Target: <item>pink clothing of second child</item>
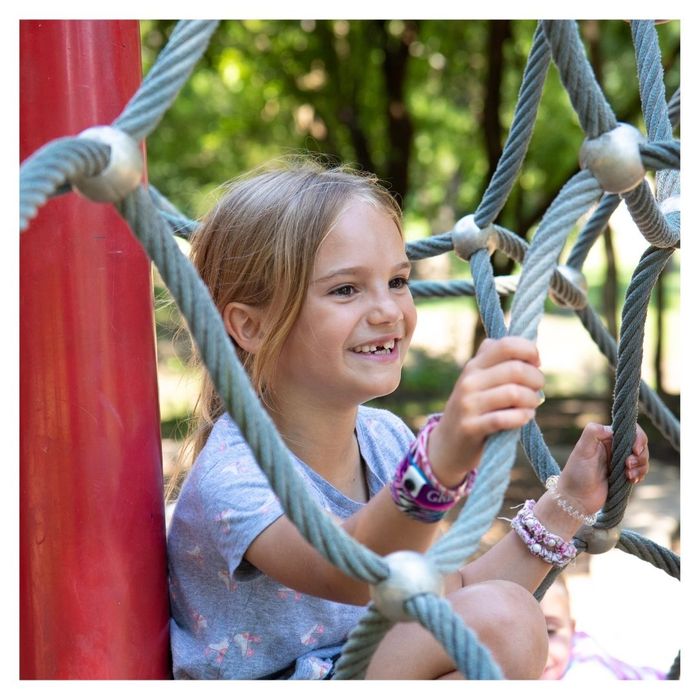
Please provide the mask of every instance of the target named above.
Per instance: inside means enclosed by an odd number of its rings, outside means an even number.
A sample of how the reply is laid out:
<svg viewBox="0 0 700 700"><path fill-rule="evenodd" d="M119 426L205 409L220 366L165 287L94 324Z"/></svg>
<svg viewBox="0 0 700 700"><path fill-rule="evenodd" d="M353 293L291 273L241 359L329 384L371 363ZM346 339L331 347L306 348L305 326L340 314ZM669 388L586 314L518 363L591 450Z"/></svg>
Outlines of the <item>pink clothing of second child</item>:
<svg viewBox="0 0 700 700"><path fill-rule="evenodd" d="M576 631L573 636L571 654L568 665L560 680L579 680L588 682L597 679L642 680L666 680L666 673L649 667L635 667L616 658L607 653L594 639L584 632Z"/></svg>

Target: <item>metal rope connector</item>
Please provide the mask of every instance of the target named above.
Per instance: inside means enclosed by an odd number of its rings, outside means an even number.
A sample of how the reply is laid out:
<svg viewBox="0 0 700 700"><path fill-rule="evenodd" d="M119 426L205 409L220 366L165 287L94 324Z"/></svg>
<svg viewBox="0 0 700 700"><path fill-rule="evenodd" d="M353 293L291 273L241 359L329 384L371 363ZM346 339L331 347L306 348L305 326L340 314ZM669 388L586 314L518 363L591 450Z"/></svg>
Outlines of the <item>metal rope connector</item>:
<svg viewBox="0 0 700 700"><path fill-rule="evenodd" d="M406 621L414 619L404 608L405 602L417 595L428 593L432 593L438 596L442 596L444 589L443 579L436 567L426 556L414 551L396 551L383 558L389 569L389 574L387 578L375 585L370 585L370 592L371 598L377 609L387 618L392 621Z"/></svg>
<svg viewBox="0 0 700 700"><path fill-rule="evenodd" d="M81 132L78 138L94 141L108 145L111 149L109 162L103 171L94 176L76 176L72 182L73 188L88 199L98 202L119 202L140 185L144 167L141 150L138 143L124 131L111 126L96 126Z"/></svg>
<svg viewBox="0 0 700 700"><path fill-rule="evenodd" d="M621 122L617 127L593 139L586 139L579 150L579 163L581 168L590 170L604 191L618 194L632 190L643 180L646 172L638 147L646 140L635 127Z"/></svg>
<svg viewBox="0 0 700 700"><path fill-rule="evenodd" d="M460 219L456 224L452 232L452 242L455 254L463 260L468 261L477 250L485 249L491 254L496 250L496 232L492 225L488 225L482 229L476 224L474 215L470 214Z"/></svg>
<svg viewBox="0 0 700 700"><path fill-rule="evenodd" d="M617 526L607 529L594 526L585 525L574 535L585 543L585 551L590 554L600 554L612 550L620 540L621 528Z"/></svg>

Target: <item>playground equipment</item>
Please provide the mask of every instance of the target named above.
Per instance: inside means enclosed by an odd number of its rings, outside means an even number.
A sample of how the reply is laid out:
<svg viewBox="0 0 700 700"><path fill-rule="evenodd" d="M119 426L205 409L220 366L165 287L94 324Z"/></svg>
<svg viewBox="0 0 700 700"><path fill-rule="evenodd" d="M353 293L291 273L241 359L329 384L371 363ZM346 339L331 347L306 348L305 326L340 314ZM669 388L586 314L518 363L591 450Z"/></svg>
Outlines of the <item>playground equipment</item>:
<svg viewBox="0 0 700 700"><path fill-rule="evenodd" d="M593 75L574 21L541 21L537 26L509 135L496 172L475 213L460 220L452 231L407 245L409 257L416 259L453 250L469 261L474 282L412 284L414 295L474 293L488 336L520 335L534 340L548 293L575 311L616 371L612 423L615 434L608 500L594 525L580 531L575 540L578 552L602 553L614 547L636 555L679 579L680 557L620 525L631 488L624 478L624 464L633 440L638 408L644 411L674 447L679 448L679 421L641 380L642 338L649 297L658 276L680 242L679 141L673 138L671 121L679 115L680 91L667 106L654 21L631 22L647 137L617 121ZM418 620L442 642L459 670L472 679L500 678L500 668L445 601L404 574L400 557L381 557L359 545L320 511L295 472L287 449L250 386L206 289L172 237L190 232L196 224L176 211L153 187L143 188L134 146L154 128L206 46L217 22L180 22L144 83L107 130L51 141L26 159L21 168L21 223L23 246L34 237L41 218L28 225L48 199L70 184L102 201L112 201L159 270L183 314L226 408L240 427L292 522L331 563L372 586L374 602L348 641L337 668L337 679L361 677L378 642L400 615ZM46 528L53 498L61 517L77 503L108 497L75 483L61 490L65 475L57 476L35 454L47 444L44 426L22 444L22 572L23 677L86 676L90 656L77 641L90 637L90 620L82 620L71 640L75 656L62 667L51 658L57 635L39 634L67 623L60 599L52 606L50 592L60 581L59 546L72 550L79 524L88 529L79 517L57 533ZM511 190L527 149L549 61L555 63L586 136L581 152L581 168L551 204L530 244L494 223ZM519 437L541 482L560 471L534 421L522 430L499 433L488 441L472 495L448 533L421 558L427 575L452 572L475 551L480 539L500 509ZM586 254L622 199L649 245L632 277L624 306L619 343L609 335L579 286ZM133 522L155 521L149 552L140 546L113 576L127 581L150 560L156 583L148 591L159 611L167 605L162 546L162 503L135 504L129 491L119 489L119 498L128 501ZM510 327L506 327L489 256L495 246L523 264L512 306ZM32 402L23 398L23 432L37 423L43 404L27 389ZM593 207L564 266L558 266L559 255L573 226ZM132 677L140 673L126 658L96 673L105 677ZM168 655L158 612L150 630ZM124 465L105 471L105 482L115 486L123 472ZM647 169L658 170L655 198L644 178ZM115 626L129 636L133 629L118 625L135 615L129 608ZM553 571L535 595L541 596L557 572ZM22 335L23 344L38 343L35 336ZM105 417L111 405L102 402L98 414ZM668 677L679 676L679 656ZM104 604L109 602L109 588L101 587ZM76 576L86 561L77 556ZM142 335L152 344L152 327ZM109 121L111 115L101 114L94 121ZM101 397L101 382L90 388ZM138 629L139 642L149 631ZM150 667L157 678L159 662ZM71 125L70 133L84 127Z"/></svg>

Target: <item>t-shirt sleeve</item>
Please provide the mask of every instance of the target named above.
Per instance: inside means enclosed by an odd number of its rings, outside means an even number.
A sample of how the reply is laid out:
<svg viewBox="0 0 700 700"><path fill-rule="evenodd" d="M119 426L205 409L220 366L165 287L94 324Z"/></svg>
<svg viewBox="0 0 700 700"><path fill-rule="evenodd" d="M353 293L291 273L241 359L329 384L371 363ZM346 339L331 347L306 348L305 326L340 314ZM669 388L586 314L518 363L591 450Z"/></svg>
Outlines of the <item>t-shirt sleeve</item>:
<svg viewBox="0 0 700 700"><path fill-rule="evenodd" d="M238 449L221 457L200 480L200 494L203 513L209 528L213 545L227 562L231 573L239 566L249 546L259 534L283 514L282 506L270 486L266 477L249 452Z"/></svg>

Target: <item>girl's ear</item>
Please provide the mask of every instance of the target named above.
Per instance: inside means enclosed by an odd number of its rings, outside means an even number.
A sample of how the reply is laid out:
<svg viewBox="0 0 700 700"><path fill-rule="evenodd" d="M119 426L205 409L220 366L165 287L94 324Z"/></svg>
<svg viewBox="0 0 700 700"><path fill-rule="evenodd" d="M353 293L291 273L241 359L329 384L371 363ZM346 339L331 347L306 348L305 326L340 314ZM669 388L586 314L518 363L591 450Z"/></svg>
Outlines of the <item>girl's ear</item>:
<svg viewBox="0 0 700 700"><path fill-rule="evenodd" d="M262 341L262 310L258 307L237 302L231 302L225 306L222 315L225 327L229 334L242 349L252 354L257 352Z"/></svg>

